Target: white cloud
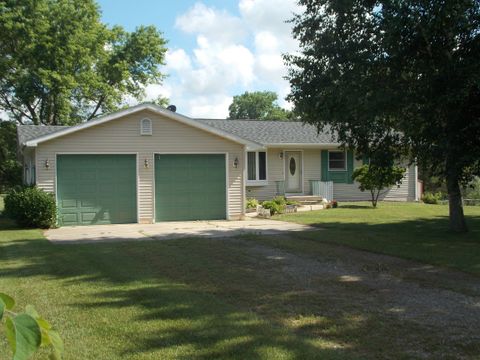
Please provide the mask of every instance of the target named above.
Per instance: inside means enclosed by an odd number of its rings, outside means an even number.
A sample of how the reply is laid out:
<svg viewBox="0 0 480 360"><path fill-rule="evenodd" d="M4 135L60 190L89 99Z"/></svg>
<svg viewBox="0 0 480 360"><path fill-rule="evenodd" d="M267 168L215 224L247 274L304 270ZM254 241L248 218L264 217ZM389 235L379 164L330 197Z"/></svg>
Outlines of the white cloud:
<svg viewBox="0 0 480 360"><path fill-rule="evenodd" d="M293 18L294 13L298 12L299 8L295 0L284 0L280 1L276 0L239 0L239 9L243 19L248 23L250 28L260 31L266 30L282 36L290 36L291 26L287 21Z"/></svg>
<svg viewBox="0 0 480 360"><path fill-rule="evenodd" d="M282 56L283 53L296 51L298 45L291 35L291 24L286 23L299 9L294 0L239 0L239 16L235 16L225 10L210 7L200 2L196 4L183 14L177 17L175 24L177 28L186 33L196 37L196 46L191 52L181 49L170 49L167 54L165 71L170 74L163 87L154 87L147 89L147 94L158 94L162 88L181 113L195 117L226 117L233 96L248 90L272 90L279 94L279 102L282 106L291 107L283 100L289 91L289 84L284 78L286 71Z"/></svg>
<svg viewBox="0 0 480 360"><path fill-rule="evenodd" d="M184 14L176 18L175 26L186 33L203 35L210 38L214 38L218 42L226 43L235 42L241 42L247 33L241 19L230 14L224 10L218 10L212 7L207 7L204 3L197 3Z"/></svg>
<svg viewBox="0 0 480 360"><path fill-rule="evenodd" d="M146 101L155 100L160 96L167 98L170 98L172 93L171 87L167 85L151 84L145 88L145 95Z"/></svg>
<svg viewBox="0 0 480 360"><path fill-rule="evenodd" d="M225 95L215 95L213 96L200 96L195 99L190 101L190 108L192 113L198 118L226 118L228 115L228 107L232 101L233 97Z"/></svg>
<svg viewBox="0 0 480 360"><path fill-rule="evenodd" d="M166 60L167 68L171 70L180 71L189 70L191 67L191 62L189 57L186 52L182 49L170 50L166 54Z"/></svg>

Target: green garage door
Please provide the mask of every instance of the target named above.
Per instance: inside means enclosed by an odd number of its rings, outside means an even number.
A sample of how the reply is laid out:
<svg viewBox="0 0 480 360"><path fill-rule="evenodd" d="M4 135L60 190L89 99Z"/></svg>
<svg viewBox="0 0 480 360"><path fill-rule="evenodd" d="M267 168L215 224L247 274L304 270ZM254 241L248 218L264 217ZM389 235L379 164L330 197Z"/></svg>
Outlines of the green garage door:
<svg viewBox="0 0 480 360"><path fill-rule="evenodd" d="M226 219L226 180L225 155L219 154L185 154L165 155L155 155L155 201L156 221L196 220Z"/></svg>
<svg viewBox="0 0 480 360"><path fill-rule="evenodd" d="M136 197L136 155L57 155L57 200L59 211L59 225L83 225L98 224L131 223L136 222L137 218Z"/></svg>

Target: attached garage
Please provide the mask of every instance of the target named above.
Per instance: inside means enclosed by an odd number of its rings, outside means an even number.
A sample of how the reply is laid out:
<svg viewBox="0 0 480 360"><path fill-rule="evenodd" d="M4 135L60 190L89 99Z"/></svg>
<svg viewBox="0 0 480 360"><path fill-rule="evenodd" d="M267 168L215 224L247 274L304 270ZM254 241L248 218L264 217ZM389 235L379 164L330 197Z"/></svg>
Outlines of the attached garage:
<svg viewBox="0 0 480 360"><path fill-rule="evenodd" d="M19 141L22 145L23 153L35 176L35 184L40 188L54 195L57 201L59 226L131 223L151 224L156 222L188 220L241 219L245 213L245 200L244 173L246 161L245 156L247 150L258 151L262 146L209 125L153 104L138 105L73 126L49 126L27 125L19 127Z"/></svg>
<svg viewBox="0 0 480 360"><path fill-rule="evenodd" d="M155 221L192 220L227 219L227 195L226 154L155 154Z"/></svg>
<svg viewBox="0 0 480 360"><path fill-rule="evenodd" d="M131 223L137 221L136 168L136 154L119 154L111 155L94 154L83 155L57 155L57 201L59 213L58 225L82 225Z"/></svg>

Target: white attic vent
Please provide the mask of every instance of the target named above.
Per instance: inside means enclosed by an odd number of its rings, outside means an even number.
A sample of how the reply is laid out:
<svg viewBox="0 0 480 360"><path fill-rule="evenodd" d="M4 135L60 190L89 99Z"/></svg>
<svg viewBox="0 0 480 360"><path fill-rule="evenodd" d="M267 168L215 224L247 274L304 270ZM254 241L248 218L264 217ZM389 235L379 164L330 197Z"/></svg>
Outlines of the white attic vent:
<svg viewBox="0 0 480 360"><path fill-rule="evenodd" d="M140 125L140 134L143 135L152 135L152 123L150 119L146 118L145 118L141 120Z"/></svg>

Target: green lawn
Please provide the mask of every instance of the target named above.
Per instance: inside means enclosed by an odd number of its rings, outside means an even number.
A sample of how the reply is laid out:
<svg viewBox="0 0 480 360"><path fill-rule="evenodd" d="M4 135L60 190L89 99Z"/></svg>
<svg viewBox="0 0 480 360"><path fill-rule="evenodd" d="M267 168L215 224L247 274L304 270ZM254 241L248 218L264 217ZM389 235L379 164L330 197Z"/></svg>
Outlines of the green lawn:
<svg viewBox="0 0 480 360"><path fill-rule="evenodd" d="M480 351L478 345L465 343L460 339L445 341L444 332L394 317L389 313L366 310L361 303L351 299L368 299L371 295L368 289L357 284L341 283L332 278L316 279L310 290L300 287L297 279L283 274L276 261L251 251L253 245L277 241L271 238L244 239L239 241L216 239L188 239L165 241L54 245L45 240L40 230L25 230L16 228L8 220L0 218L0 290L13 295L21 306L30 303L59 329L66 346L65 359L265 359L408 359L427 354L473 357ZM439 252L436 247L447 246L455 260L462 249L468 249L464 269L475 271L478 267L478 232L458 239L443 235L444 221L440 216L443 208L402 205L398 206L382 204L379 210L347 208L285 217L291 220L320 224L328 229L314 234L303 234L274 246L291 248L299 254L313 244L330 241L351 245L348 239L367 243L384 242L389 249L396 247L384 239L398 239L402 232L404 240L414 244L419 236L423 245L416 245L418 250L444 254L443 262L447 262L447 251ZM0 328L0 359L9 358L10 354ZM313 285L323 287L327 292L313 289ZM471 226L480 219L471 217ZM425 254L425 261L436 257ZM304 244L304 250L294 244ZM420 212L425 220L417 219ZM403 220L394 220L401 215Z"/></svg>
<svg viewBox="0 0 480 360"><path fill-rule="evenodd" d="M456 234L448 232L448 205L430 205L414 203L380 203L377 209L372 208L370 203L345 203L334 209L279 215L276 219L317 226L325 230L306 234L302 238L310 241L299 244L284 242L278 245L302 248L306 252L314 251L315 243L324 242L346 245L352 247L396 256L432 264L451 267L475 274L480 274L480 206L470 206L464 208L470 230L469 234Z"/></svg>

